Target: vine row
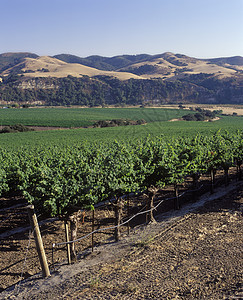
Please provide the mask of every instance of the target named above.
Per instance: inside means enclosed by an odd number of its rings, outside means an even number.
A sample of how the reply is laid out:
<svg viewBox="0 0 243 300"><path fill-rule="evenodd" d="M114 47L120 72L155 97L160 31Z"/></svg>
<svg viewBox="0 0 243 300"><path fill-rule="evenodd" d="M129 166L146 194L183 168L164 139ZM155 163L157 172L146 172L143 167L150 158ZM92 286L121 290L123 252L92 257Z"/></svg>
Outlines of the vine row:
<svg viewBox="0 0 243 300"><path fill-rule="evenodd" d="M213 178L217 169L224 169L226 181L229 168L233 165L237 166L239 178L241 174L241 167L243 159L243 130L235 133L220 132L207 136L196 135L195 137L177 138L169 139L162 136L154 138L149 137L131 142L114 142L94 144L86 143L72 147L63 148L58 146L31 148L23 148L13 151L0 148L0 196L12 194L19 194L26 198L30 204L34 204L38 212L50 216L66 217L70 215L77 209L89 207L113 197L119 199L123 194L140 191L147 191L152 202L157 189L173 184L176 188L187 176L191 176L195 185L202 174L210 172Z"/></svg>

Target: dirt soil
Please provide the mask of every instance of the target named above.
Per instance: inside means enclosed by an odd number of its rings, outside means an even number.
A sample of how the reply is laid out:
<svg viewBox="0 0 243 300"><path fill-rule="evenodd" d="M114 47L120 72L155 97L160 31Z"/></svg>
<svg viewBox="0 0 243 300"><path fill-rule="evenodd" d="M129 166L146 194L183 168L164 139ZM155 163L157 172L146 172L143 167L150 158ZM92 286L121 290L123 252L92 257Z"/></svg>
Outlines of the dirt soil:
<svg viewBox="0 0 243 300"><path fill-rule="evenodd" d="M0 293L0 299L128 299L243 299L242 279L243 259L242 251L243 239L242 229L243 197L243 184L238 182L231 184L228 188L220 187L212 196L208 193L204 195L195 203L187 203L178 211L169 211L156 216L157 223L135 226L129 236L124 229L121 241L115 244L112 237L105 242L96 244L93 254L86 247L86 251L81 251L78 263L68 266L62 261L65 256L65 250L55 252L55 257L59 257L60 263L55 259L55 268L51 268L51 277L42 280L40 273L32 276L28 272L32 263L35 271L39 268L32 239L28 248L29 240L28 233L19 233L23 240L18 240L18 234L10 236L2 246L3 254L2 259L8 261L8 267L1 269L0 275L9 279L5 282L1 279L2 287L10 285L9 276L12 277L12 284L21 278L19 273L22 269L23 277L29 278ZM45 239L45 226L49 233L48 242L62 240L58 227L56 221L42 226L44 243L48 249ZM20 261L16 270L17 263L11 266L11 259L16 260L17 255ZM110 234L106 233L95 238L105 240ZM51 253L47 251L48 262L51 263ZM106 212L108 220L113 212ZM31 258L25 262L25 257Z"/></svg>
<svg viewBox="0 0 243 300"><path fill-rule="evenodd" d="M182 105L186 108L184 109L188 109L191 107L199 107L203 109L208 109L212 111L215 110L222 110L223 114L227 114L231 115L234 113L236 113L241 116L243 115L243 109L242 105L228 105L230 106L224 105L220 105L200 104L184 104ZM163 105L162 108L175 109L180 109L178 105Z"/></svg>

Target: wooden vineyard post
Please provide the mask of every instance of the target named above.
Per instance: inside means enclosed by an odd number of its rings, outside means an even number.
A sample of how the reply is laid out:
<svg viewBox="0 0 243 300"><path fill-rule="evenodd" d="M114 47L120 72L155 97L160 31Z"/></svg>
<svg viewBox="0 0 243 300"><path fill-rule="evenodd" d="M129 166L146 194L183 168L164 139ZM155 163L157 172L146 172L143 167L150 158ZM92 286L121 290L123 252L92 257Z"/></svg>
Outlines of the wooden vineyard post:
<svg viewBox="0 0 243 300"><path fill-rule="evenodd" d="M65 233L65 239L67 243L67 258L68 264L71 264L71 256L69 240L69 236L68 221L66 220L64 221Z"/></svg>
<svg viewBox="0 0 243 300"><path fill-rule="evenodd" d="M91 241L92 253L94 250L94 232L93 234L94 228L94 223L95 211L93 207L92 210L92 230Z"/></svg>
<svg viewBox="0 0 243 300"><path fill-rule="evenodd" d="M29 218L31 227L34 235L36 246L42 270L42 273L43 277L47 277L50 276L49 266L48 265L44 249L39 227L36 215L34 211L34 205L28 205L27 208Z"/></svg>

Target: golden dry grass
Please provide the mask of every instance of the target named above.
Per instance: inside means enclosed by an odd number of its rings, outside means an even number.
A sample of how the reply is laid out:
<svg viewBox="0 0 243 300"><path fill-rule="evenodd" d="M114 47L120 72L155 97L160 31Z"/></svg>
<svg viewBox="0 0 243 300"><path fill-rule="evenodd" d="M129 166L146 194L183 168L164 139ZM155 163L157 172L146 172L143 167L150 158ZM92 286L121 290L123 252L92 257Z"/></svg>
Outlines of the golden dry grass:
<svg viewBox="0 0 243 300"><path fill-rule="evenodd" d="M143 79L141 77L131 73L126 72L122 72L104 71L93 68L79 64L71 63L67 63L57 59L46 56L42 56L35 59L31 58L26 58L24 63L24 67L21 69L25 72L24 75L30 77L66 77L69 75L76 77L81 77L84 75L91 76L89 77L100 75L114 76L121 80L126 80L131 78L138 79ZM8 74L12 68L11 68L3 72L4 76ZM48 72L39 71L43 69L47 69L50 71ZM28 72L29 69L33 72Z"/></svg>
<svg viewBox="0 0 243 300"><path fill-rule="evenodd" d="M142 62L133 64L127 67L119 69L118 71L105 71L75 63L67 63L55 58L46 56L35 58L25 58L23 67L23 62L3 72L2 75L6 75L10 73L13 68L22 67L22 71L25 71L24 75L30 77L66 77L69 75L76 77L81 77L85 75L91 77L99 75L112 76L121 80L136 79L164 78L165 79L178 78L178 79L187 75L205 73L210 74L214 74L216 77L221 79L226 77L239 76L239 72L243 71L243 66L233 66L226 64L223 67L206 61L185 56L178 57L172 53L165 53L163 56ZM135 70L146 65L154 66L155 70L139 76L131 73L131 70ZM41 69L48 69L50 72L45 72Z"/></svg>
<svg viewBox="0 0 243 300"><path fill-rule="evenodd" d="M183 71L183 74L197 74L201 73L214 74L221 78L230 77L236 75L238 70L239 71L243 70L243 66L235 66L233 70L231 65L220 66L215 64L209 63L206 61L201 60L188 57L187 56L179 58L175 56L175 55L171 53L167 53L167 57L169 57L169 60L172 59L186 65L179 66L168 61L162 57L154 59L151 61L146 61L134 64L128 67L128 69L136 69L142 66L147 65L151 65L156 67L157 71L152 74L145 74L140 77L148 78L161 77L171 78L175 76L179 77L183 75L180 74L175 74L175 72L179 70L188 69L188 71ZM120 70L128 70L125 67Z"/></svg>

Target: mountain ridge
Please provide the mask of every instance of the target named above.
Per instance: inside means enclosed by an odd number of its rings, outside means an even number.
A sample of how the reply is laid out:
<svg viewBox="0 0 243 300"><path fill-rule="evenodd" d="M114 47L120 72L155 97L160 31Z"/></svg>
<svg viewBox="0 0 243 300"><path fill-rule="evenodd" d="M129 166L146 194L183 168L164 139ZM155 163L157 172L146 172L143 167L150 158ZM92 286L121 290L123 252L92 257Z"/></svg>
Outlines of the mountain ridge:
<svg viewBox="0 0 243 300"><path fill-rule="evenodd" d="M138 75L126 72L106 71L101 70L97 69L87 66L76 63L67 63L56 58L47 56L42 56L35 58L25 57L21 62L10 68L3 71L2 73L3 77L12 73L20 74L26 77L53 77L62 78L66 77L70 75L74 77L80 77L87 76L91 77L96 76L109 76L116 77L121 80L126 80L132 78L137 79L141 79Z"/></svg>
<svg viewBox="0 0 243 300"><path fill-rule="evenodd" d="M137 55L124 55L111 57L93 56L87 57L84 66L82 58L70 55L52 56L39 56L32 53L25 52L23 53L10 53L0 54L0 103L5 104L14 102L21 103L49 105L83 105L87 106L106 105L153 105L183 103L233 104L243 104L243 57L238 56L226 58L199 59L181 54L175 54L170 52L154 55L143 54ZM99 69L91 66L99 67Z"/></svg>
<svg viewBox="0 0 243 300"><path fill-rule="evenodd" d="M199 59L181 54L175 54L171 52L167 52L155 55L144 54L132 55L123 55L111 57L106 57L95 55L84 58L69 54L63 54L51 56L38 56L32 53L25 52L21 53L6 53L0 54L0 75L4 76L13 73L21 74L31 77L65 77L69 75L76 77L89 76L98 76L102 75L115 77L121 80L126 80L130 78L139 79L144 79L161 78L167 80L173 80L193 74L198 74L202 73L211 74L219 78L229 77L241 75L243 71L243 57L239 56L208 59Z"/></svg>

